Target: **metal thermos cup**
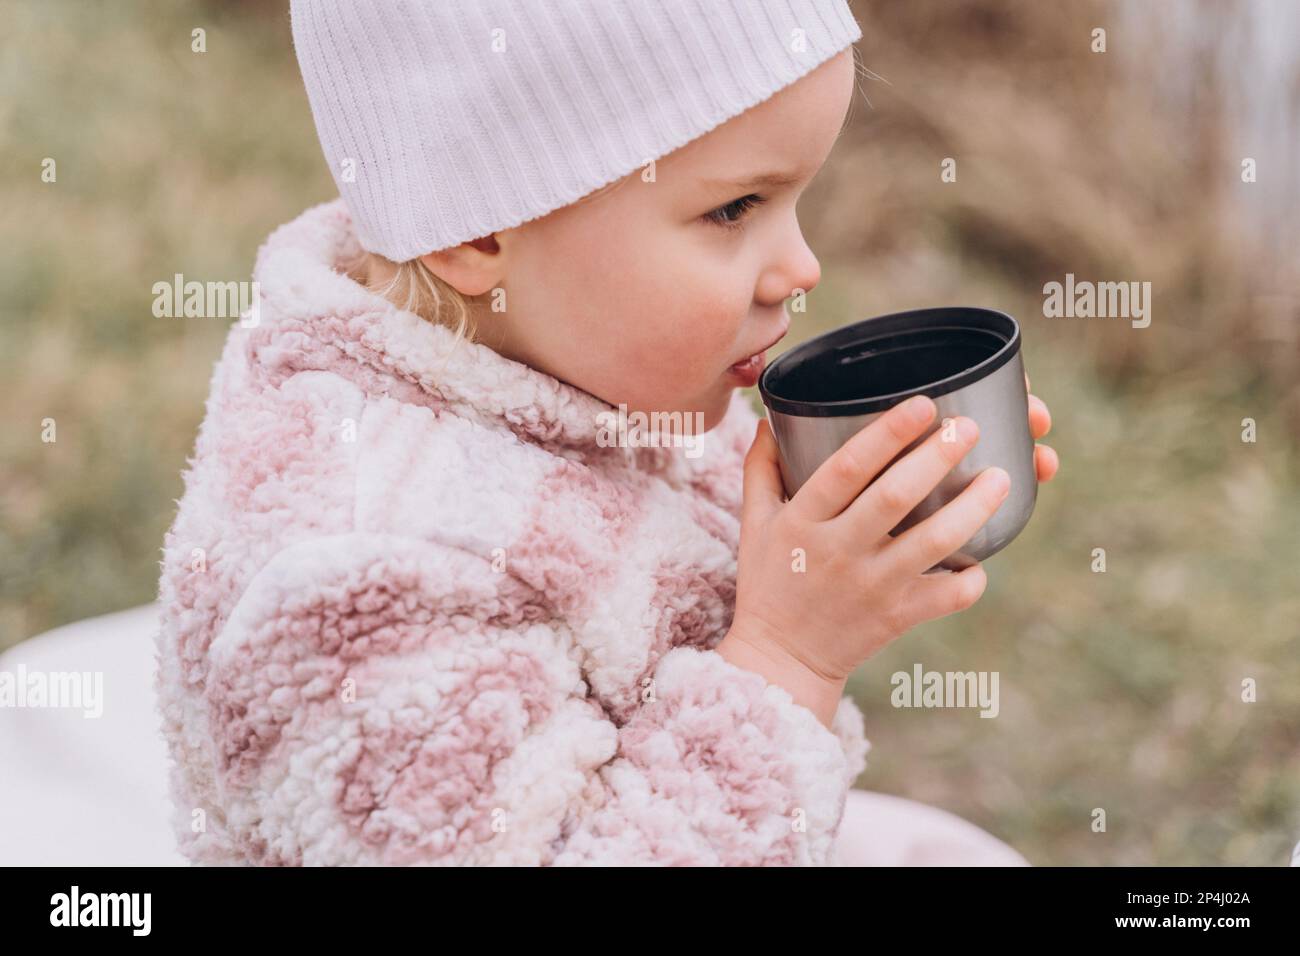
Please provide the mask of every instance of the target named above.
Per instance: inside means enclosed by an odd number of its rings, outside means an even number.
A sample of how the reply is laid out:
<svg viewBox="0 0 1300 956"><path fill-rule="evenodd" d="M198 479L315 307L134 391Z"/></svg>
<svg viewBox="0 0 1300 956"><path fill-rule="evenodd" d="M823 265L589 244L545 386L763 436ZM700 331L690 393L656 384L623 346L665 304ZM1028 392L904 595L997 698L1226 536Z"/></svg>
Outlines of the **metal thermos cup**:
<svg viewBox="0 0 1300 956"><path fill-rule="evenodd" d="M933 399L938 409L932 427L899 455L906 454L947 420L961 415L973 419L981 429L977 444L891 533L901 533L951 501L986 467L1001 466L1011 478L1008 496L985 525L960 549L937 566L957 571L996 553L1014 539L1028 521L1036 502L1037 484L1018 323L1009 314L980 308L951 307L909 311L864 320L822 335L780 355L763 373L758 384L779 449L781 471L787 497L793 497L818 466L850 438L895 404L920 393Z"/></svg>

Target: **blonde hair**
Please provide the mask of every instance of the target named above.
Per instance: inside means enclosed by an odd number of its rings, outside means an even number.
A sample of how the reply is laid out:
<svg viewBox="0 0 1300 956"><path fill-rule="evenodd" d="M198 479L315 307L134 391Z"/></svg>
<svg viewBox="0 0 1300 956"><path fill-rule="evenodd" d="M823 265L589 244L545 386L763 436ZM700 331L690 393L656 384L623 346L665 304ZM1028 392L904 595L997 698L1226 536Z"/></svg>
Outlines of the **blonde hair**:
<svg viewBox="0 0 1300 956"><path fill-rule="evenodd" d="M377 253L367 252L362 260L363 274L359 277L367 290L385 299L402 310L411 312L431 323L445 326L453 331L457 339L473 340L476 332L467 298L448 283L433 273L420 258L396 263ZM379 277L387 273L391 277L386 281Z"/></svg>
<svg viewBox="0 0 1300 956"><path fill-rule="evenodd" d="M470 308L470 299L439 277L419 258L397 263L377 253L366 251L349 273L369 291L383 298L402 310L411 312L429 322L447 327L455 333L456 339L474 341L477 331ZM582 205L614 191L635 175L635 171L583 196L569 205ZM378 276L391 275L386 281Z"/></svg>

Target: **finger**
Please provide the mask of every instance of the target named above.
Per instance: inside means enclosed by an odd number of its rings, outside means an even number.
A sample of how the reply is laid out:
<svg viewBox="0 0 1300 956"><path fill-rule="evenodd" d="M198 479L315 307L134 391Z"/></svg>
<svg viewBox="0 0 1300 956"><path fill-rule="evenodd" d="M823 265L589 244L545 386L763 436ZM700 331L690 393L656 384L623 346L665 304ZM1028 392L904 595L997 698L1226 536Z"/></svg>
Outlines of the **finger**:
<svg viewBox="0 0 1300 956"><path fill-rule="evenodd" d="M917 577L909 586L902 601L898 615L912 626L967 609L977 602L987 588L987 575L982 565L978 563L959 572L930 574Z"/></svg>
<svg viewBox="0 0 1300 956"><path fill-rule="evenodd" d="M962 492L936 512L898 536L883 549L882 556L892 572L910 576L922 573L956 552L977 533L998 509L1009 493L1010 479L1006 470L991 466L981 472Z"/></svg>
<svg viewBox="0 0 1300 956"><path fill-rule="evenodd" d="M1040 482L1051 481L1059 469L1059 457L1052 447L1045 445L1037 444L1034 452L1036 475Z"/></svg>
<svg viewBox="0 0 1300 956"><path fill-rule="evenodd" d="M1030 380L1026 370L1024 373L1026 388L1027 392L1031 390Z"/></svg>
<svg viewBox="0 0 1300 956"><path fill-rule="evenodd" d="M854 435L822 463L790 502L809 520L827 520L838 515L851 505L868 485L904 448L923 434L935 415L935 402L923 395L913 397L887 411Z"/></svg>
<svg viewBox="0 0 1300 956"><path fill-rule="evenodd" d="M765 517L781 506L784 500L784 490L781 475L776 441L766 418L759 420L753 442L744 460L743 479L742 523Z"/></svg>
<svg viewBox="0 0 1300 956"><path fill-rule="evenodd" d="M1045 403L1038 396L1030 395L1028 399L1028 412L1031 435L1035 439L1041 438L1049 432L1051 427L1051 415Z"/></svg>
<svg viewBox="0 0 1300 956"><path fill-rule="evenodd" d="M959 417L949 423L948 419L919 446L890 466L845 512L845 516L852 524L852 534L858 540L875 542L882 538L920 503L977 442L979 431L978 426L971 418Z"/></svg>

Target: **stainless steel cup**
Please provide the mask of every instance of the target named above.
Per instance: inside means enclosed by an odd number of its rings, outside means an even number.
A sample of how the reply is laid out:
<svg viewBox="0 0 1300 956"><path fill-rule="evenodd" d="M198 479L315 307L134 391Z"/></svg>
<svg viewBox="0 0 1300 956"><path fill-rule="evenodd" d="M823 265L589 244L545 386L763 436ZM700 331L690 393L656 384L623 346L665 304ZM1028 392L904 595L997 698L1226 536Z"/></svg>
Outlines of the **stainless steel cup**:
<svg viewBox="0 0 1300 956"><path fill-rule="evenodd" d="M979 308L953 307L908 311L865 320L819 336L779 356L762 374L758 386L779 448L782 477L787 497L792 497L820 465L851 437L894 405L916 394L933 398L938 409L932 427L899 455L903 456L949 419L964 415L979 424L980 436L975 446L891 533L901 533L951 501L984 469L998 465L1009 473L1010 493L989 521L960 549L936 566L958 571L996 553L1014 539L1028 521L1036 502L1037 484L1018 323L1008 314Z"/></svg>

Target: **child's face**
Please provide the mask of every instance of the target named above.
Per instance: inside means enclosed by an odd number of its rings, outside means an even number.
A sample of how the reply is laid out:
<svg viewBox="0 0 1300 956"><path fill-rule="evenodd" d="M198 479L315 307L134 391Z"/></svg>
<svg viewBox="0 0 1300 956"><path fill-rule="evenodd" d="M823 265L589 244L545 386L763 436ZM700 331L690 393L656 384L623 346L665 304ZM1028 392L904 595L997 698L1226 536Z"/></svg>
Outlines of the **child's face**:
<svg viewBox="0 0 1300 956"><path fill-rule="evenodd" d="M702 412L704 429L713 428L725 413L734 388L754 383L730 367L769 347L785 334L790 320L783 303L798 289L811 290L821 275L818 261L803 239L796 215L796 199L825 160L841 128L854 86L854 63L847 50L771 98L658 161L651 171L633 173L609 192L497 234L507 309L480 315L478 329L486 345L630 411ZM778 174L788 182L752 183L749 179Z"/></svg>

